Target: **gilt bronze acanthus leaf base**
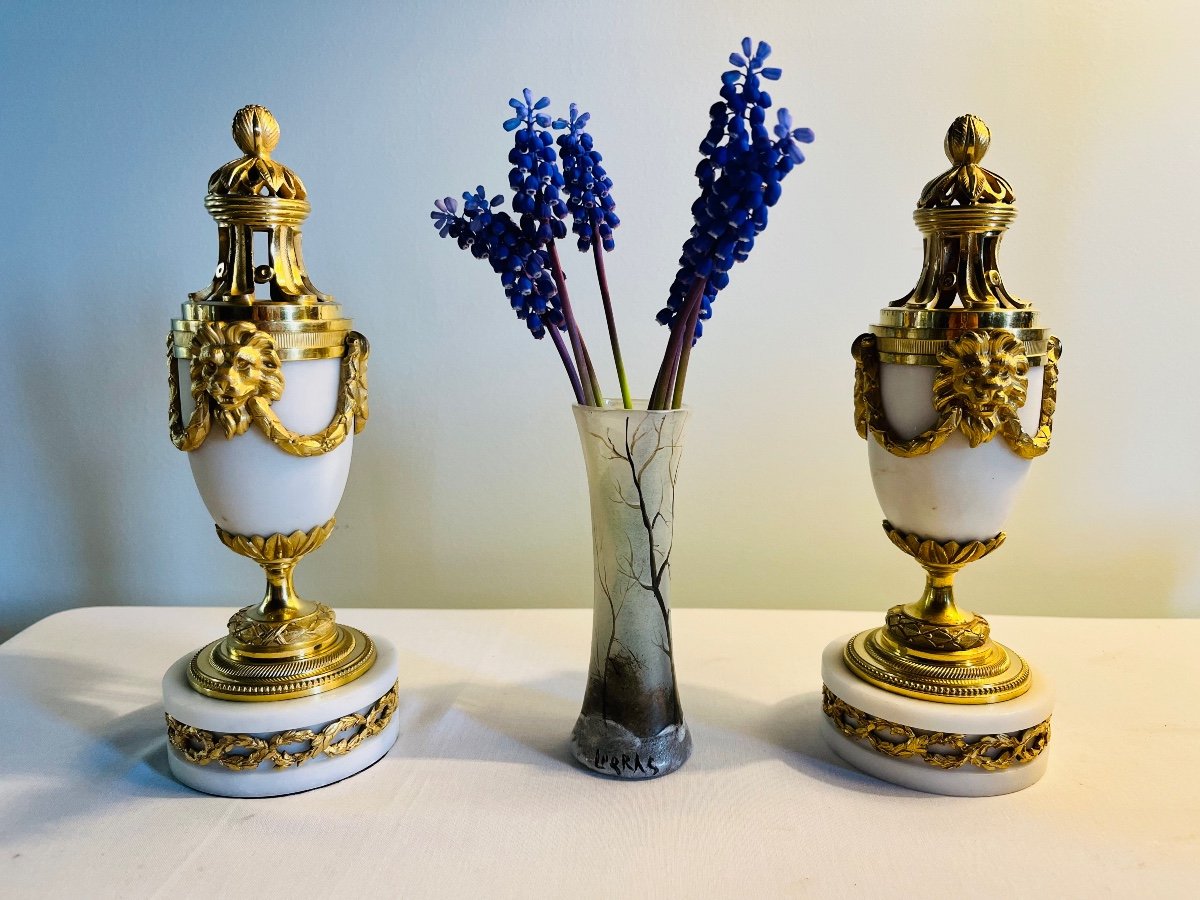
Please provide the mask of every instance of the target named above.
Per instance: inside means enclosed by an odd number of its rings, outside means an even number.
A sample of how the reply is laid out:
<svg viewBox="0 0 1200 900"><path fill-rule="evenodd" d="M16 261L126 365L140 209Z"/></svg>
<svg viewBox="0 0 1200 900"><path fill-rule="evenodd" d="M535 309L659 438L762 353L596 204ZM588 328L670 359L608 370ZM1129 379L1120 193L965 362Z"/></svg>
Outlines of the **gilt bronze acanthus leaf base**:
<svg viewBox="0 0 1200 900"><path fill-rule="evenodd" d="M188 681L196 691L215 698L237 700L278 700L317 694L348 684L369 670L378 655L371 639L357 629L337 624L333 611L328 606L298 597L292 583L292 572L301 557L322 545L336 524L333 519L308 531L262 536L235 535L217 527L218 536L227 547L261 565L267 576L267 590L259 605L242 608L228 620L228 635L198 650L188 669Z"/></svg>
<svg viewBox="0 0 1200 900"><path fill-rule="evenodd" d="M953 592L953 577L960 568L991 553L1005 541L1004 532L986 541L939 542L900 532L884 520L883 527L893 544L918 561L926 571L926 590L916 602L890 608L884 626L856 635L847 644L843 655L848 666L858 677L893 693L947 703L972 704L991 703L1019 697L1029 689L1029 667L1017 653L990 639L990 627L984 617L957 609Z"/></svg>

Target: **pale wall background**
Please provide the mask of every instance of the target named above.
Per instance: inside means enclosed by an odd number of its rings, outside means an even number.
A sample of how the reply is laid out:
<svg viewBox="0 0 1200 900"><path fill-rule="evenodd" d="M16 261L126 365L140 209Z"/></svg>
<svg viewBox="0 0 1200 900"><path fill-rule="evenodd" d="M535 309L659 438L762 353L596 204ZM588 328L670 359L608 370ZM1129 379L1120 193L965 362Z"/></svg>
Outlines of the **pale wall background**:
<svg viewBox="0 0 1200 900"><path fill-rule="evenodd" d="M1036 463L1003 551L961 578L965 601L993 613L1178 616L1200 614L1194 273L1199 15L1193 3L558 3L5 4L0 21L3 349L0 359L0 638L53 611L86 604L242 604L258 597L258 569L222 547L167 431L163 334L187 292L206 284L214 263L216 229L201 205L208 173L235 155L227 123L242 103L268 104L283 125L277 156L305 178L314 206L304 245L316 285L338 296L371 340L372 421L360 439L335 538L299 570L305 593L347 606L552 606L590 604L590 547L584 478L566 383L550 345L528 339L487 268L436 237L426 216L434 196L506 181L506 101L524 87L590 108L624 222L610 269L632 382L647 393L666 337L654 323L689 224L696 150L729 53L745 33L772 41L785 76L772 93L818 136L748 264L740 266L694 359L687 393L695 410L680 485L674 590L677 605L874 608L917 595L920 571L886 542L851 413L851 339L915 282L921 256L910 214L921 185L944 168L941 137L956 114L977 112L994 130L988 164L1013 182L1022 213L1002 255L1007 284L1040 307L1065 344L1054 452ZM568 260L592 345L603 356L602 320L584 256Z"/></svg>

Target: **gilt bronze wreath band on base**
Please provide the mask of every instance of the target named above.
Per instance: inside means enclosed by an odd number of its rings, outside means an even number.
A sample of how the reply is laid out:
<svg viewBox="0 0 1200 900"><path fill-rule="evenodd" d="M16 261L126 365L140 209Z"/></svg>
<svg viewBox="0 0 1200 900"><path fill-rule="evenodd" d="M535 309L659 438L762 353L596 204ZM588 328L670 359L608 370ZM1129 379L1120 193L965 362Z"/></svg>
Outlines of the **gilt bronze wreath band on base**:
<svg viewBox="0 0 1200 900"><path fill-rule="evenodd" d="M874 751L893 758L918 760L930 766L948 770L970 766L986 772L998 772L1033 761L1047 748L1051 734L1049 718L1032 727L1014 732L979 736L921 730L873 716L848 704L823 685L823 711L838 731L849 739L860 742Z"/></svg>
<svg viewBox="0 0 1200 900"><path fill-rule="evenodd" d="M166 715L169 742L188 763L199 766L216 764L235 772L256 771L263 762L270 762L275 769L301 766L323 755L330 757L344 756L356 750L366 740L384 731L391 721L397 708L398 681L364 713L351 713L315 730L307 728L293 729L262 737L249 734L218 733L197 728L180 722L169 714Z"/></svg>

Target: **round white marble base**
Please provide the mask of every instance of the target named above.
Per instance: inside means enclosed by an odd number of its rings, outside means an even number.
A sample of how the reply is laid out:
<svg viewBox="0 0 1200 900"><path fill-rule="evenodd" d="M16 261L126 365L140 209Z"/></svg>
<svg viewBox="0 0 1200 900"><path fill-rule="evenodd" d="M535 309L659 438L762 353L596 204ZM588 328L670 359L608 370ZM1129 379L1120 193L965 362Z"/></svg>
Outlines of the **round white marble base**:
<svg viewBox="0 0 1200 900"><path fill-rule="evenodd" d="M886 691L858 678L844 663L843 650L851 635L845 635L828 644L822 656L822 678L826 687L842 701L872 716L924 731L965 735L969 741L983 735L1015 733L1037 725L1050 717L1054 703L1053 687L1038 671L1031 671L1031 689L1019 697L998 703L974 705L942 703L915 699ZM847 763L882 780L930 793L958 796L989 796L1015 792L1031 785L1045 773L1049 751L1048 745L1034 760L991 772L968 763L953 769L940 769L918 758L897 758L877 751L866 741L844 735L826 715L821 729L830 748Z"/></svg>
<svg viewBox="0 0 1200 900"><path fill-rule="evenodd" d="M226 734L247 735L268 741L282 732L306 729L319 734L327 725L353 713L364 715L395 686L398 675L398 653L388 640L375 637L378 658L368 672L349 684L315 696L285 700L246 702L220 700L201 695L190 687L185 676L193 653L180 658L162 679L165 712L182 724L210 733L215 740ZM351 751L335 757L322 753L298 765L278 767L267 757L255 768L230 768L216 760L201 765L188 760L176 747L168 743L167 751L171 772L184 784L209 794L234 797L263 797L289 794L309 790L339 781L364 770L383 757L395 742L398 735L398 718L393 714L383 730L367 738ZM308 742L280 745L280 751L304 751ZM342 740L360 729L351 727L336 737Z"/></svg>

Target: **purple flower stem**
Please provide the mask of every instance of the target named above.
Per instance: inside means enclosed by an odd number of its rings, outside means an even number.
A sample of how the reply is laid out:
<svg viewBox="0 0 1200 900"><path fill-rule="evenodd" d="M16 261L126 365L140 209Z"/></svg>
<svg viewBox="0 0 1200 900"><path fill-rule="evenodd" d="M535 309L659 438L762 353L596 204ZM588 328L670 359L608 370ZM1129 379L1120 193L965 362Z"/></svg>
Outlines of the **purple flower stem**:
<svg viewBox="0 0 1200 900"><path fill-rule="evenodd" d="M687 374L690 355L695 342L694 337L702 304L702 299L707 280L702 278L697 296L687 320L674 387L671 408L678 409L682 406L683 392Z"/></svg>
<svg viewBox="0 0 1200 900"><path fill-rule="evenodd" d="M661 392L661 386L669 370L672 356L671 352L673 347L676 329L675 325L672 325L662 361L648 402L648 409L652 410L661 409L659 399Z"/></svg>
<svg viewBox="0 0 1200 900"><path fill-rule="evenodd" d="M648 406L651 410L660 410L666 408L666 397L670 389L679 356L679 344L677 339L683 327L681 317L677 316L671 327L668 341Z"/></svg>
<svg viewBox="0 0 1200 900"><path fill-rule="evenodd" d="M590 401L584 405L602 406L603 399L594 371L590 369L584 354L582 337L570 301L566 285L566 279L554 240L547 243L551 266L551 270L557 287L577 369L581 376L588 376Z"/></svg>
<svg viewBox="0 0 1200 900"><path fill-rule="evenodd" d="M683 343L683 333L686 326L686 316L682 316L676 326L671 345L671 359L666 379L661 388L661 394L656 408L665 410L669 408L669 399L672 394L674 383L676 379L681 356Z"/></svg>
<svg viewBox="0 0 1200 900"><path fill-rule="evenodd" d="M558 351L569 378L578 403L582 405L586 405L581 383L559 329L555 326L549 325L547 329Z"/></svg>
<svg viewBox="0 0 1200 900"><path fill-rule="evenodd" d="M604 406L604 397L595 373L595 369L588 348L581 338L581 345L590 380L591 389L596 399L596 406Z"/></svg>
<svg viewBox="0 0 1200 900"><path fill-rule="evenodd" d="M587 347L586 343L580 334L580 344L583 356L589 384L590 396L594 397L596 406L604 406L604 396L597 377L596 372Z"/></svg>
<svg viewBox="0 0 1200 900"><path fill-rule="evenodd" d="M613 355L621 392L623 407L632 410L632 403L618 338L614 315L604 262L604 251L597 235L593 238L592 245L597 277L602 299Z"/></svg>
<svg viewBox="0 0 1200 900"><path fill-rule="evenodd" d="M693 306L698 308L703 294L704 278L697 278L690 289L684 306L675 317L670 337L653 391L649 408L659 410L668 408L667 404L675 382L685 340L684 336L686 325L692 314Z"/></svg>

